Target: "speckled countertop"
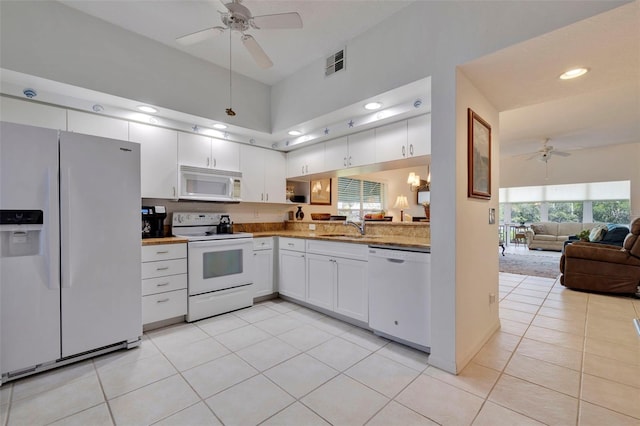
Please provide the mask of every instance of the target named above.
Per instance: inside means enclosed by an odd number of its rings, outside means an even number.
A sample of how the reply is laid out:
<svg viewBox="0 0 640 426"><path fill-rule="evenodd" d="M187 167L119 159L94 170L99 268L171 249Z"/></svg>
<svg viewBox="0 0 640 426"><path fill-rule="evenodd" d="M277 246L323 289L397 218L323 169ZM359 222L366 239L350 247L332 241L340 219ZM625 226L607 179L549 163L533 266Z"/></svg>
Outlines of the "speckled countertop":
<svg viewBox="0 0 640 426"><path fill-rule="evenodd" d="M274 236L332 241L341 242L394 247L413 248L423 250L430 250L430 244L428 239L424 237L419 237L396 235L367 235L361 236L357 234L346 233L342 234L330 233L323 233L315 231L294 231L283 230L279 231L275 231L253 232L253 238Z"/></svg>

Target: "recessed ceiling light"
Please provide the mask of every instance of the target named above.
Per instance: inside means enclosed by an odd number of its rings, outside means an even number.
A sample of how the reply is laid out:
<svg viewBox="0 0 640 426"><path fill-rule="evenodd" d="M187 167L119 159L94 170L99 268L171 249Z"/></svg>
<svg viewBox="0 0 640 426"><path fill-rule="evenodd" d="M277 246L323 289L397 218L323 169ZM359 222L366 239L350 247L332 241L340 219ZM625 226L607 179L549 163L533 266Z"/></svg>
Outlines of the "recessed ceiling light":
<svg viewBox="0 0 640 426"><path fill-rule="evenodd" d="M297 130L292 130L287 133L291 136L298 136L302 135L302 132L301 132Z"/></svg>
<svg viewBox="0 0 640 426"><path fill-rule="evenodd" d="M576 78L581 76L585 74L589 71L587 68L576 68L567 71L561 75L560 74L560 79L565 80Z"/></svg>
<svg viewBox="0 0 640 426"><path fill-rule="evenodd" d="M364 108L368 110L376 110L382 107L382 103L378 102L371 102L364 105Z"/></svg>
<svg viewBox="0 0 640 426"><path fill-rule="evenodd" d="M227 128L227 126L223 124L219 123L217 123L213 125L214 128L222 130Z"/></svg>
<svg viewBox="0 0 640 426"><path fill-rule="evenodd" d="M137 109L146 113L157 113L158 111L158 110L150 106L142 105L140 106L138 106Z"/></svg>

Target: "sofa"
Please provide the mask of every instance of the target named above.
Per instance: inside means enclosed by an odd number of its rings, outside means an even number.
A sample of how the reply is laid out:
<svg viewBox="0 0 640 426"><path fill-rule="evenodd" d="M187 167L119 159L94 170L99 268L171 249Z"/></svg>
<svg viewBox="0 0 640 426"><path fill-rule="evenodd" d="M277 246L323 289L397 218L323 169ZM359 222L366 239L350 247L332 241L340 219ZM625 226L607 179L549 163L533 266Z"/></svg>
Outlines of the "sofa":
<svg viewBox="0 0 640 426"><path fill-rule="evenodd" d="M625 293L629 294L640 292L640 233L640 218L636 218L631 225L631 229L623 242L623 247L619 246L578 241L567 246L565 252L560 261L561 284L568 288L582 290L612 293Z"/></svg>
<svg viewBox="0 0 640 426"><path fill-rule="evenodd" d="M552 222L536 222L531 224L525 233L527 245L530 250L536 249L562 251L564 246L564 242L570 237L574 237L583 230L590 230L599 225L607 225L602 223ZM597 242L601 244L613 245L621 247L626 236L629 232L629 228L625 226L609 225L601 239Z"/></svg>

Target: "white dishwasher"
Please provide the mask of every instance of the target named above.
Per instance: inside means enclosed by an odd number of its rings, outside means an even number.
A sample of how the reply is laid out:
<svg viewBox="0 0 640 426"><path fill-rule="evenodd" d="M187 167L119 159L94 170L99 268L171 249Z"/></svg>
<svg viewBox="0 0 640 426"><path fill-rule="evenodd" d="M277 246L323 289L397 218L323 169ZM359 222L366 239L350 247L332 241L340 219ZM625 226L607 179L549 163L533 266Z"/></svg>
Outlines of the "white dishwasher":
<svg viewBox="0 0 640 426"><path fill-rule="evenodd" d="M392 249L370 246L368 257L369 309L369 326L378 334L430 353L430 254L425 252L409 251L402 249Z"/></svg>

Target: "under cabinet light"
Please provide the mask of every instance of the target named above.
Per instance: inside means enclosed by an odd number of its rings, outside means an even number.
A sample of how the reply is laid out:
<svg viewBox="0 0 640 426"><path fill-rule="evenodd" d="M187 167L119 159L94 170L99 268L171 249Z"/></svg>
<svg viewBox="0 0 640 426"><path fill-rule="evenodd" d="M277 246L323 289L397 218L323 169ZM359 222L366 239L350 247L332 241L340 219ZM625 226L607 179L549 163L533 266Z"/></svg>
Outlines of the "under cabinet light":
<svg viewBox="0 0 640 426"><path fill-rule="evenodd" d="M298 136L302 135L302 132L301 132L297 130L292 130L287 133L291 136Z"/></svg>
<svg viewBox="0 0 640 426"><path fill-rule="evenodd" d="M150 106L144 105L142 105L137 107L138 110L148 113L157 113L158 111L158 110Z"/></svg>
<svg viewBox="0 0 640 426"><path fill-rule="evenodd" d="M222 130L227 128L227 126L223 124L219 123L217 123L213 125L214 128Z"/></svg>

